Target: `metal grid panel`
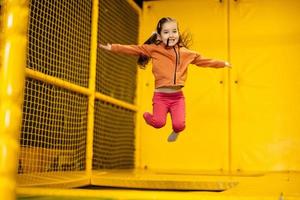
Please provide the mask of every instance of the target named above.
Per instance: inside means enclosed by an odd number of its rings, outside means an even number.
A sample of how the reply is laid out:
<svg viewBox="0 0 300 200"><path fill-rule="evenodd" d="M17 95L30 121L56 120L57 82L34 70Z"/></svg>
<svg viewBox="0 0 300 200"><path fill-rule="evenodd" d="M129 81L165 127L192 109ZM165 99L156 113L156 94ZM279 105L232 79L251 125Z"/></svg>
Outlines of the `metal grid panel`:
<svg viewBox="0 0 300 200"><path fill-rule="evenodd" d="M88 87L89 69L90 41L91 33L91 24L92 2L91 0L70 1L50 0L30 0L29 38L28 53L27 67L44 73L48 75L54 76L79 85L84 87Z"/></svg>
<svg viewBox="0 0 300 200"><path fill-rule="evenodd" d="M134 168L134 144L135 144L133 131L135 125L134 116L134 112L129 110L124 109L101 101L95 101L95 123L94 127L93 158L93 169L113 169Z"/></svg>
<svg viewBox="0 0 300 200"><path fill-rule="evenodd" d="M108 53L100 49L97 53L97 64L96 91L121 100L131 103L133 103L135 98L137 66L135 57L124 56ZM135 10L131 7L127 1L113 0L100 0L98 27L98 42L103 44L108 43L133 44L137 44L138 34L138 25L139 27L138 15Z"/></svg>
<svg viewBox="0 0 300 200"><path fill-rule="evenodd" d="M85 166L86 133L87 129L87 111L88 101L87 97L33 79L26 79L25 92L23 111L22 133L20 142L21 146L19 173L34 173L60 171L75 171L84 170Z"/></svg>
<svg viewBox="0 0 300 200"><path fill-rule="evenodd" d="M43 77L26 79L25 93L23 109L22 134L20 139L21 147L19 166L19 173L24 184L35 184L37 180L33 177L49 177L50 174L45 172L55 172L53 176L63 177L65 173L85 170L86 152L88 97L78 93L49 84ZM87 87L89 82L89 70L90 48L92 2L85 0L79 2L50 0L45 1L30 0L30 18L28 36L29 40L27 60L27 68L33 69L55 78L62 79L80 86ZM96 100L95 109L94 169L105 168L133 168L134 164L134 112ZM100 55L98 52L97 75L97 87L98 91L133 104L136 85L136 69L135 58L116 56L113 67L110 60L103 66L103 61L99 61ZM130 43L136 43L137 37L138 16L127 1L107 1L99 5L100 9L104 5L114 9L115 21L117 17L123 26L123 38ZM133 28L124 24L128 13L133 19ZM98 26L106 25L99 20ZM113 2L120 10L109 4ZM53 178L49 183L58 183ZM103 78L103 72L110 72ZM108 60L113 58L107 55ZM122 68L123 72L119 72Z"/></svg>

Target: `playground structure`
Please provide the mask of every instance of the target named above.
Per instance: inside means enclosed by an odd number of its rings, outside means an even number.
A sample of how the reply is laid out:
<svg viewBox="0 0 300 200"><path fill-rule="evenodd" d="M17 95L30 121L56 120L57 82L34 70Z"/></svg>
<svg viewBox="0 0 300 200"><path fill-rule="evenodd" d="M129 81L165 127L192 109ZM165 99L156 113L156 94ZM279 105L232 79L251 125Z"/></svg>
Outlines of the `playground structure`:
<svg viewBox="0 0 300 200"><path fill-rule="evenodd" d="M18 197L29 195L97 197L119 199L289 199L300 199L300 160L298 155L300 151L299 94L300 85L297 76L299 70L297 58L300 47L300 29L297 20L300 4L296 1L216 1L154 1L144 2L143 11L132 1L84 0L77 2L48 1L43 3L37 0L25 1L1 1L1 63L0 74L1 120L0 199L15 199L17 190ZM171 16L179 20L180 30L191 30L194 40L193 47L208 56L228 60L233 64L233 70L203 69L191 66L185 91L187 102L187 128L176 143L171 145L166 142L167 135L171 129L169 125L157 131L143 123L141 116L143 111L150 110L153 90L153 80L150 67L145 71L136 68L136 58L107 53L99 50L96 44L109 42L127 44L142 43L154 29L158 19L164 16ZM184 190L203 191L189 193L122 190L101 189L96 191L65 190L60 188L74 188L89 185L160 190Z"/></svg>

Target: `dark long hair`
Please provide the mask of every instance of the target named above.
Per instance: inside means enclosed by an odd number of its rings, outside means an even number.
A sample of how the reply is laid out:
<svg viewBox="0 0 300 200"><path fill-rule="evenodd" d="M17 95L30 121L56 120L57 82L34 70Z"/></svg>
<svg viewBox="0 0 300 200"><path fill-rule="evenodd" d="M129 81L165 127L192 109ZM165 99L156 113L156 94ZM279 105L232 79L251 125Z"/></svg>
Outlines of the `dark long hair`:
<svg viewBox="0 0 300 200"><path fill-rule="evenodd" d="M163 41L158 40L158 34L161 34L162 28L163 25L167 22L168 22L172 21L177 23L177 27L179 30L178 25L178 24L176 20L170 17L165 17L160 19L156 27L156 31L143 43L146 44L155 44L157 45L161 43ZM190 33L186 32L185 32L182 34L181 35L179 31L179 39L177 45L178 43L179 47L184 47L188 48L190 45L191 41L191 37ZM141 67L139 68L145 69L145 68L148 63L150 59L148 56L144 55L140 55L138 59L137 64Z"/></svg>

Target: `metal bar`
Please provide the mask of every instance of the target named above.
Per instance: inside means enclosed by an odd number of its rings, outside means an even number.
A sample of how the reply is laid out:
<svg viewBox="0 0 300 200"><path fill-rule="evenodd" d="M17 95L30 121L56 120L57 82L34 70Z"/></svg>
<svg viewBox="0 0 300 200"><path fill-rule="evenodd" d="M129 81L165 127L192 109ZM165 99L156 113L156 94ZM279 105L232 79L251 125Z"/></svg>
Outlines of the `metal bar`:
<svg viewBox="0 0 300 200"><path fill-rule="evenodd" d="M94 94L94 99L98 99L126 108L130 110L136 111L138 110L137 106L128 103L114 98L95 91L90 85L90 88L90 89L83 87L77 85L66 81L64 81L58 78L50 76L40 72L32 70L33 69L26 68L25 71L26 73L26 77L34 78L34 79L38 80L66 89L79 93L83 94L90 97ZM96 66L95 65L94 70L90 69L92 75L93 73L95 77L96 71ZM94 104L94 103L90 102L91 107L92 109ZM91 84L89 85L93 84L95 88L95 83L89 83Z"/></svg>
<svg viewBox="0 0 300 200"><path fill-rule="evenodd" d="M86 173L91 179L92 174L92 170L93 148L93 144L94 122L94 105L95 99L96 71L97 49L97 40L98 18L98 0L93 0L92 15L91 45L90 62L90 71L89 88L90 92L91 90L91 95L89 96L88 113L88 124L87 131L86 152Z"/></svg>
<svg viewBox="0 0 300 200"><path fill-rule="evenodd" d="M228 123L228 169L229 173L232 173L232 127L232 95L232 76L231 72L232 73L230 69L228 69L227 72L228 91L227 92L227 103ZM231 2L229 1L228 0L227 5L226 15L227 21L227 59L230 64L232 64L231 61L231 11Z"/></svg>
<svg viewBox="0 0 300 200"><path fill-rule="evenodd" d="M116 99L106 95L96 92L95 95L96 99L102 100L109 103L120 106L121 107L137 112L135 111L138 111L138 107L136 105L130 104L126 102L119 100Z"/></svg>
<svg viewBox="0 0 300 200"><path fill-rule="evenodd" d="M24 94L25 71L26 61L27 34L28 20L28 2L25 0L21 1L17 0L12 0L3 2L3 25L1 46L0 89L0 168L0 199L11 200L16 199L16 178L18 165L19 143L22 121L22 106Z"/></svg>
<svg viewBox="0 0 300 200"><path fill-rule="evenodd" d="M28 77L36 79L53 85L79 93L86 95L91 95L92 91L91 93L90 89L83 87L77 85L60 79L55 77L51 76L45 74L28 68L25 69L26 75L26 77Z"/></svg>

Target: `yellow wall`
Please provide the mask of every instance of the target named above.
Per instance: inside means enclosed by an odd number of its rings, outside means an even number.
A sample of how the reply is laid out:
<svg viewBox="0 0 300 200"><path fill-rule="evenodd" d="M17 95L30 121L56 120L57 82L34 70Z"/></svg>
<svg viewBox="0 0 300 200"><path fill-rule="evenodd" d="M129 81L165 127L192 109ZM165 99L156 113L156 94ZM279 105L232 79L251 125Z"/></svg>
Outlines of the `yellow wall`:
<svg viewBox="0 0 300 200"><path fill-rule="evenodd" d="M300 111L300 106L296 104L300 101L300 83L297 78L300 70L297 60L300 50L300 26L296 23L299 16L300 2L291 0L286 1L258 0L228 1L219 2L210 0L194 1L145 1L141 22L141 42L145 41L155 29L156 23L161 17L170 16L178 20L181 31L187 30L192 33L193 39L192 49L197 51L207 57L230 61L233 66L233 70L223 69L199 68L190 64L188 80L184 92L186 97L187 127L176 143L167 143L167 137L171 130L170 116L166 126L158 130L146 125L139 112L138 146L140 151L137 159L138 167L146 167L150 169L195 170L271 171L276 170L300 170L300 164L300 129L300 120L297 116ZM150 65L146 71L139 70L139 104L141 111L152 111L153 79Z"/></svg>
<svg viewBox="0 0 300 200"><path fill-rule="evenodd" d="M278 1L266 0L262 1L256 0L247 0L240 3L231 2L230 9L230 34L231 32L230 43L231 59L234 66L232 73L232 82L237 80L239 84L232 84L231 90L232 100L231 108L232 112L232 165L233 169L249 170L270 170L274 171L281 170L300 170L300 120L299 116L300 110L300 86L299 75L300 69L298 60L300 51L300 27L299 22L300 12L300 1Z"/></svg>

